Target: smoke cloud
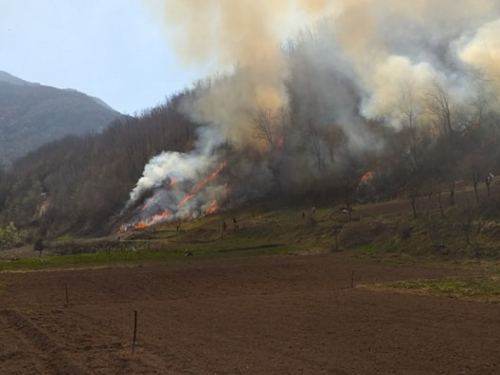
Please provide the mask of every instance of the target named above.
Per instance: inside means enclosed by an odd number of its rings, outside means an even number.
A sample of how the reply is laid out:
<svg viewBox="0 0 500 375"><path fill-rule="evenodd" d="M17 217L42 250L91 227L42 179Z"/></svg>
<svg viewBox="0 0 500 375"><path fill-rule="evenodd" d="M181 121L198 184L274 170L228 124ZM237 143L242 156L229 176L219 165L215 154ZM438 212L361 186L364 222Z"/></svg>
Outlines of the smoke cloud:
<svg viewBox="0 0 500 375"><path fill-rule="evenodd" d="M464 73L457 71L457 64L463 63L481 69L492 71L498 50L498 20L500 5L496 0L420 0L411 2L396 0L202 0L168 0L147 2L160 14L178 52L185 63L207 63L225 71L237 64L244 72L209 89L193 103L189 103L186 110L195 120L221 126L221 130L232 143L239 145L249 142L252 125L242 109L265 108L275 110L288 104L288 97L284 82L289 78L290 66L283 45L287 39L293 42L299 30L309 29L332 46L323 51L302 50L309 62L333 65L356 84L363 102L361 113L368 118L386 116L394 105L394 98L399 87L410 84L423 87L436 77L445 78ZM476 32L475 37L459 51L456 42ZM329 24L320 29L314 22L321 18Z"/></svg>
<svg viewBox="0 0 500 375"><path fill-rule="evenodd" d="M476 94L470 87L479 75L496 95L500 94L500 3L496 0L233 0L146 0L148 7L161 18L170 41L175 47L183 63L209 67L223 74L198 84L193 93L185 98L182 106L184 113L210 131L200 135L199 146L190 154L165 153L151 160L137 186L131 194L132 203L145 191L157 188L167 176L177 175L194 180L212 169L221 159L213 151L216 145L224 143L253 156L240 159L236 165L243 175L264 176L278 186L308 186L307 180L310 175L328 176L342 168L346 156L383 147L383 142L368 124L371 119L397 130L404 126L401 118L411 108L412 113L424 115L426 93L438 87L447 93L453 101L465 103ZM271 137L256 136L256 113L260 112L268 115L267 129ZM284 146L280 148L268 139L282 137L285 132ZM285 172L293 169L301 173L285 177ZM280 165L276 164L274 155L281 152ZM202 151L202 144L214 145ZM284 111L288 113L288 118L278 116Z"/></svg>

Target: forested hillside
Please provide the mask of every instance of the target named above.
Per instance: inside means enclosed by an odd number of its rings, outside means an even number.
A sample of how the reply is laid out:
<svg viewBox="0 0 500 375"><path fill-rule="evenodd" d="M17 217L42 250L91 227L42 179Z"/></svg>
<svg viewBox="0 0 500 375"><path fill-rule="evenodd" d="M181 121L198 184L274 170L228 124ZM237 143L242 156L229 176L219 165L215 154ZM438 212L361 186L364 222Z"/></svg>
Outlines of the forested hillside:
<svg viewBox="0 0 500 375"><path fill-rule="evenodd" d="M43 147L16 162L13 169L2 177L0 193L0 220L5 226L12 220L17 227L28 228L36 235L56 236L66 233L93 234L149 226L162 221L179 222L215 212L234 209L257 200L289 205L329 205L407 197L413 202L423 196L435 195L452 205L457 184L469 185L476 194L473 204L499 211L498 200L490 196L490 185L500 170L500 105L498 99L498 70L482 62L484 42L500 24L492 21L496 16L487 12L471 18L470 14L457 11L447 31L409 13L374 12L369 15L380 28L351 35L354 41L344 37L345 18L358 18L360 10L348 8L335 22L328 18L279 46L247 43L256 53L225 73L199 82L193 88L171 98L165 104L147 111L138 117L119 120L101 134L82 137L72 136ZM413 27L413 34L395 36L387 25ZM487 191L488 201L476 192L481 185ZM464 32L474 26L476 33Z"/></svg>
<svg viewBox="0 0 500 375"><path fill-rule="evenodd" d="M49 235L59 234L69 232L75 233L104 232L110 229L110 218L119 213L131 189L141 173L145 163L154 155L167 148L183 151L187 149L194 136L194 125L176 111L176 102L174 98L164 105L145 112L139 119L125 118L117 120L101 134L82 136L70 136L48 144L33 152L16 162L10 172L3 174L1 181L0 204L2 222L7 223L12 220L19 228L30 228L30 231L49 231Z"/></svg>
<svg viewBox="0 0 500 375"><path fill-rule="evenodd" d="M74 90L63 90L51 87L27 82L4 72L0 72L0 113L0 161L9 164L20 157L49 142L71 134L80 135L103 130L109 123L120 116L120 114L96 99Z"/></svg>

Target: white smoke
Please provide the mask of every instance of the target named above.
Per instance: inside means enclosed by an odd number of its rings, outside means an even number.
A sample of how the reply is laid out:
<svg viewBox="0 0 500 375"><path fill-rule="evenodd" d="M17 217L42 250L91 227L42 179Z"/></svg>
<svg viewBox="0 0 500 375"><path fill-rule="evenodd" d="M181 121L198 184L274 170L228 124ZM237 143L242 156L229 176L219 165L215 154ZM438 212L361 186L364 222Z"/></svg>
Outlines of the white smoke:
<svg viewBox="0 0 500 375"><path fill-rule="evenodd" d="M466 35L456 44L459 46L458 55L464 63L474 68L478 73L481 80L488 82L496 97L500 97L500 19L486 24L477 29L472 38Z"/></svg>
<svg viewBox="0 0 500 375"><path fill-rule="evenodd" d="M198 139L195 147L193 151L189 153L171 152L164 152L152 158L144 168L143 174L130 194L129 200L125 208L128 208L132 206L146 193L172 185L172 183L184 186L189 186L198 182L203 177L206 172L216 168L219 162L217 155L213 152L218 145L222 142L222 138L216 129L203 127L198 129ZM178 203L182 200L187 191L172 190L176 192L176 197L170 202L166 202L166 205ZM154 196L149 203L160 200L158 196Z"/></svg>
<svg viewBox="0 0 500 375"><path fill-rule="evenodd" d="M175 206L189 190L191 185L216 169L220 161L213 151L224 142L239 150L252 149L261 154L272 151L261 139L254 137L255 125L249 115L262 108L276 114L283 109L290 109L290 89L303 105L294 120L297 126L309 126L313 118L317 127L323 127L315 138L315 147L303 146L305 129L294 129L287 138L301 154L287 156L282 170L291 170L295 174L288 179L298 186L305 183L309 176L336 168L335 163L341 163L342 153L329 149L322 136L331 136L332 123L341 130L351 151L357 152L382 146L382 142L367 126L368 120L375 119L398 130L403 124L401 119L409 108L415 115L424 116L426 95L438 86L450 97L450 102L467 103L476 93L469 88L478 75L469 74L474 70L498 97L500 93L500 3L496 0L268 0L147 0L148 4L155 3L155 13L165 15L163 19L183 61L189 63L215 63L220 70L237 64L232 73L200 88L183 100L182 111L200 125L196 148L190 153L165 152L151 159L130 196L128 208L149 191L155 191L150 203L162 202L162 207ZM241 163L241 172L246 176L266 176L248 183L269 180L273 174L263 162ZM191 210L205 209L212 197L220 193L222 186L212 186L206 189L211 192L186 206ZM303 31L290 37L288 48L283 48L284 32L298 29L297 20L304 21ZM330 154L326 168L312 172L319 153ZM186 183L161 194L162 187L170 179L178 179ZM322 16L321 23L312 24Z"/></svg>

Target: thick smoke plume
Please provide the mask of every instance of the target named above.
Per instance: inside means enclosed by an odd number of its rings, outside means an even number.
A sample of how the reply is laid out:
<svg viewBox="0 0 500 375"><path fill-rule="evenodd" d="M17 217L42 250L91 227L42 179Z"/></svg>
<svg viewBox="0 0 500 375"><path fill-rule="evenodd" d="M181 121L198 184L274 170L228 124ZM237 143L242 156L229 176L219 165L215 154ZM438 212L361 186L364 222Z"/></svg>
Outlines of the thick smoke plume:
<svg viewBox="0 0 500 375"><path fill-rule="evenodd" d="M197 180L210 173L222 160L222 153L215 151L223 143L234 151L228 165L234 199L246 200L253 190L265 191L275 188L299 194L310 189L315 182L334 178L353 166L352 160L386 147L380 128L385 127L397 132L409 126L425 129L436 123L435 102L444 95L450 108L465 107L479 97L475 86L495 99L500 96L500 3L495 0L234 0L148 0L148 5L165 25L165 31L183 63L213 68L222 74L200 82L182 104L183 112L199 124L204 124L197 148L190 154L165 153L151 160L131 195L131 204L145 192L160 188L167 177ZM499 100L488 100L488 105L495 110ZM444 130L433 129L428 132L435 136ZM203 143L212 145L202 150Z"/></svg>

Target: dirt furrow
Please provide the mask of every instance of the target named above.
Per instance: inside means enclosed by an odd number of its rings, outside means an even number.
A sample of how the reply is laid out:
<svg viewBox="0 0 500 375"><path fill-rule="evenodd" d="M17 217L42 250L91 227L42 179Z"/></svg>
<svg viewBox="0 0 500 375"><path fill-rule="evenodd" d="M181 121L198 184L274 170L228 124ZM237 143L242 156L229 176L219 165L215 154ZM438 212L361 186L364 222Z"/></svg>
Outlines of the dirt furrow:
<svg viewBox="0 0 500 375"><path fill-rule="evenodd" d="M51 339L48 334L38 327L21 313L14 310L3 310L0 313L11 324L26 338L34 349L39 358L42 359L47 368L49 369L51 374L58 375L66 375L68 374L81 375L89 374L67 358L62 347L59 346L58 343Z"/></svg>

